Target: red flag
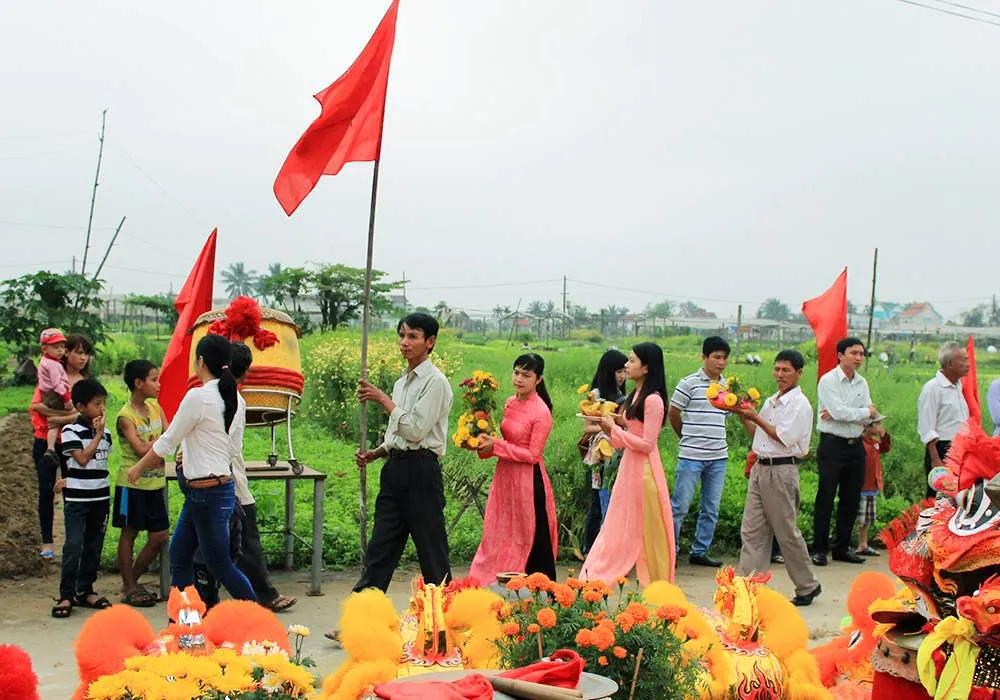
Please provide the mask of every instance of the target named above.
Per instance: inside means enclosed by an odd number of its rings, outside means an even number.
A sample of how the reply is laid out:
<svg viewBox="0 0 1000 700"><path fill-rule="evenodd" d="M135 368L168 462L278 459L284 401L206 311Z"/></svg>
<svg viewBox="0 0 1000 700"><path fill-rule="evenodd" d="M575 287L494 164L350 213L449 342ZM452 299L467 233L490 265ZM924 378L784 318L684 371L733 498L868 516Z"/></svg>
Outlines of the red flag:
<svg viewBox="0 0 1000 700"><path fill-rule="evenodd" d="M366 47L347 71L334 83L314 96L321 104L321 113L306 130L287 157L274 183L274 193L287 215L291 215L315 186L322 175L337 175L346 162L376 161L380 153L388 76L395 33L398 0L394 0Z"/></svg>
<svg viewBox="0 0 1000 700"><path fill-rule="evenodd" d="M981 423L981 411L978 390L977 372L975 356L974 338L970 335L967 342L967 349L969 361L969 371L962 381L962 388L963 394L969 409L970 417L974 419L976 423Z"/></svg>
<svg viewBox="0 0 1000 700"><path fill-rule="evenodd" d="M845 268L831 287L819 297L805 301L802 306L802 312L813 328L816 339L818 355L818 378L838 365L837 359L836 344L848 335L847 309L847 269Z"/></svg>
<svg viewBox="0 0 1000 700"><path fill-rule="evenodd" d="M191 344L190 330L199 316L212 308L217 228L209 236L183 287L174 302L178 315L178 320L165 354L159 377L161 386L158 402L171 421L187 389Z"/></svg>

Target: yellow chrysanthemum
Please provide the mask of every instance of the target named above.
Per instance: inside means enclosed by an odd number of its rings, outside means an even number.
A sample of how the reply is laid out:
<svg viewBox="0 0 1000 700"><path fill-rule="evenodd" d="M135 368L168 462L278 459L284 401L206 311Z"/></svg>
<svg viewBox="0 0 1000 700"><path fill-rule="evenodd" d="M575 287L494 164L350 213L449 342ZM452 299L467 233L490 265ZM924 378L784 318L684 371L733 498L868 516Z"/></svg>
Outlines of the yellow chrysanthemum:
<svg viewBox="0 0 1000 700"><path fill-rule="evenodd" d="M125 693L125 687L119 674L112 674L114 675L103 676L89 684L87 697L91 700L117 700Z"/></svg>
<svg viewBox="0 0 1000 700"><path fill-rule="evenodd" d="M476 437L471 437L467 439L466 443L469 447L474 448L478 447L480 443L479 439Z"/></svg>
<svg viewBox="0 0 1000 700"><path fill-rule="evenodd" d="M489 426L488 420L481 419L476 422L476 427L481 430L486 430Z"/></svg>
<svg viewBox="0 0 1000 700"><path fill-rule="evenodd" d="M760 400L761 396L760 392L756 388L752 387L747 391L749 398L755 402Z"/></svg>
<svg viewBox="0 0 1000 700"><path fill-rule="evenodd" d="M202 693L201 685L196 681L187 678L183 678L164 684L162 696L163 700L190 700L193 698L198 698Z"/></svg>
<svg viewBox="0 0 1000 700"><path fill-rule="evenodd" d="M735 393L727 393L724 398L724 404L728 407L732 407L736 406L738 399Z"/></svg>
<svg viewBox="0 0 1000 700"><path fill-rule="evenodd" d="M303 625L293 624L294 625L289 625L288 629L289 633L295 635L303 637L308 637L311 633L309 628Z"/></svg>
<svg viewBox="0 0 1000 700"><path fill-rule="evenodd" d="M253 678L249 673L239 672L234 672L227 669L225 673L217 679L213 680L212 685L216 690L222 693L227 694L249 691L253 690L255 682Z"/></svg>
<svg viewBox="0 0 1000 700"><path fill-rule="evenodd" d="M577 389L577 393L582 395L588 393L590 390L590 385L588 384L583 384Z"/></svg>
<svg viewBox="0 0 1000 700"><path fill-rule="evenodd" d="M721 390L721 385L717 383L711 383L706 390L706 398L710 400L715 399L718 397Z"/></svg>

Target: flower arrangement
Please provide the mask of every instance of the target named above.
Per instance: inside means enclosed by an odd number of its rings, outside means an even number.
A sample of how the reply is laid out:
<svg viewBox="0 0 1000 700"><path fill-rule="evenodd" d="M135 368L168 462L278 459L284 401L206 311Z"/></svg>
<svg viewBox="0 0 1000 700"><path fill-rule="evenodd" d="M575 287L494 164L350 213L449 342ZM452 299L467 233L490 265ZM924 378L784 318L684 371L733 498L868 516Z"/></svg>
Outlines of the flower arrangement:
<svg viewBox="0 0 1000 700"><path fill-rule="evenodd" d="M479 445L479 436L483 434L496 435L497 427L494 415L496 411L496 395L499 385L494 376L488 372L476 370L471 377L464 380L460 385L464 389L463 398L465 410L458 420L456 431L451 438L455 446L475 450Z"/></svg>
<svg viewBox="0 0 1000 700"><path fill-rule="evenodd" d="M713 406L722 410L734 410L738 408L747 408L759 406L761 398L759 390L754 387L745 388L739 378L735 376L728 376L725 383L712 382L706 390L706 397Z"/></svg>
<svg viewBox="0 0 1000 700"><path fill-rule="evenodd" d="M584 416L602 417L614 414L617 409L617 403L603 399L601 399L599 389L591 389L588 384L584 384L577 389L577 393L584 396L579 405L581 412Z"/></svg>
<svg viewBox="0 0 1000 700"><path fill-rule="evenodd" d="M315 689L315 677L306 667L313 665L311 659L301 659L302 642L310 630L302 625L291 625L289 631L294 636L295 657L291 660L283 649L272 642L246 642L240 651L232 648L217 648L208 656L195 656L182 652L145 656L133 656L125 660L125 670L98 678L90 683L87 696L89 700L253 700L266 697L270 700L286 700L311 697Z"/></svg>
<svg viewBox="0 0 1000 700"><path fill-rule="evenodd" d="M621 696L642 700L697 697L700 666L685 654L684 645L693 638L680 622L687 612L681 607L670 605L656 607L643 603L637 586L632 587L626 578L617 579L618 597L616 603L611 600L614 590L601 581L582 582L571 577L559 584L538 573L511 578L506 585L513 599L493 605L501 627L501 634L497 641L502 668L515 668L527 665L560 649L574 650L585 660L588 671L608 677L618 683Z"/></svg>

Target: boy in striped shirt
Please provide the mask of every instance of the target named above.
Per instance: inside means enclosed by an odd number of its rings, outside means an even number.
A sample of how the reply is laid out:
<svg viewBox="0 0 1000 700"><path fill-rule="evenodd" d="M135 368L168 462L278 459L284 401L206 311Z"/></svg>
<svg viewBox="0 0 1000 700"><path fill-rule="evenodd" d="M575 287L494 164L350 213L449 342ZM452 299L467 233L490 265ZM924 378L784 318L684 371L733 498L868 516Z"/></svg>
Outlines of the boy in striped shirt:
<svg viewBox="0 0 1000 700"><path fill-rule="evenodd" d="M723 562L709 557L708 550L712 543L717 522L727 467L728 451L726 435L726 420L728 413L714 407L706 397L706 390L711 383L727 384L723 374L728 362L730 347L726 340L716 335L705 339L702 346L703 367L695 373L680 380L671 399L667 417L671 426L680 439L679 457L671 501L676 543L679 551L681 526L687 515L697 486L701 484L700 506L694 540L691 547L689 560L691 564L718 568Z"/></svg>
<svg viewBox="0 0 1000 700"><path fill-rule="evenodd" d="M65 426L61 434L61 448L68 461L68 474L63 493L64 498L65 538L62 557L59 600L51 611L53 618L69 617L73 606L102 609L110 605L109 600L94 593L93 585L96 580L109 511L109 496L108 459L112 444L111 434L106 427L105 405L107 390L95 379L85 378L75 384L71 392L73 405L80 415L78 420Z"/></svg>

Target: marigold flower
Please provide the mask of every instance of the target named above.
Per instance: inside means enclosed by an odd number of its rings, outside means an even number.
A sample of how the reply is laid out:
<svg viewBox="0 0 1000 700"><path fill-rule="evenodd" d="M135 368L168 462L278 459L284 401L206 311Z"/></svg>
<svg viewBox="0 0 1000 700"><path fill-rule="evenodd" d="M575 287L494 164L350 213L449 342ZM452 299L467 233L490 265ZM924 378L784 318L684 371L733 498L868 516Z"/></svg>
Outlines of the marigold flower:
<svg viewBox="0 0 1000 700"><path fill-rule="evenodd" d="M506 585L506 588L511 591L517 591L522 589L526 586L526 581L525 577L521 576L516 576L511 578Z"/></svg>
<svg viewBox="0 0 1000 700"><path fill-rule="evenodd" d="M564 608L568 608L572 606L576 600L577 596L576 592L566 584L554 584L552 588L552 593L557 603Z"/></svg>
<svg viewBox="0 0 1000 700"><path fill-rule="evenodd" d="M613 654L616 658L623 659L627 657L628 653L626 649L620 646L615 646L613 649Z"/></svg>
<svg viewBox="0 0 1000 700"><path fill-rule="evenodd" d="M546 575L539 573L533 573L528 576L526 580L526 584L529 590L533 592L545 590L551 582Z"/></svg>
<svg viewBox="0 0 1000 700"><path fill-rule="evenodd" d="M569 576L566 580L565 585L574 590L580 590L584 588L585 583L577 579Z"/></svg>
<svg viewBox="0 0 1000 700"><path fill-rule="evenodd" d="M590 388L589 384L583 384L577 389L577 393L583 395L581 394L585 394L589 392Z"/></svg>
<svg viewBox="0 0 1000 700"><path fill-rule="evenodd" d="M672 605L665 605L659 607L656 611L656 615L659 619L671 622L676 622L687 615L687 611L678 606Z"/></svg>
<svg viewBox="0 0 1000 700"><path fill-rule="evenodd" d="M548 607L545 607L538 611L536 615L536 619L541 626L547 629L555 627L557 620L557 616L554 610Z"/></svg>
<svg viewBox="0 0 1000 700"><path fill-rule="evenodd" d="M738 397L733 393L727 393L723 401L726 407L734 407L738 401Z"/></svg>
<svg viewBox="0 0 1000 700"><path fill-rule="evenodd" d="M650 618L650 611L648 607L640 603L632 602L627 606L626 610L634 619L636 623L644 623Z"/></svg>
<svg viewBox="0 0 1000 700"><path fill-rule="evenodd" d="M601 666L606 666L610 663L609 662L606 656L602 655L598 657L598 664Z"/></svg>
<svg viewBox="0 0 1000 700"><path fill-rule="evenodd" d="M602 601L603 597L600 592L590 588L585 588L582 595L585 601L592 603L597 603Z"/></svg>
<svg viewBox="0 0 1000 700"><path fill-rule="evenodd" d="M593 639L593 643L599 651L603 651L611 647L615 641L615 632L602 624L592 630Z"/></svg>
<svg viewBox="0 0 1000 700"><path fill-rule="evenodd" d="M620 586L626 586L628 583L628 578L624 576L619 576L617 579L617 584Z"/></svg>
<svg viewBox="0 0 1000 700"><path fill-rule="evenodd" d="M486 430L489 426L488 420L483 419L479 419L476 424L477 428L481 430Z"/></svg>
<svg viewBox="0 0 1000 700"><path fill-rule="evenodd" d="M626 612L618 615L615 619L616 623L620 626L623 632L628 633L634 626L636 622L634 617L630 613Z"/></svg>
<svg viewBox="0 0 1000 700"><path fill-rule="evenodd" d="M755 387L751 387L747 392L750 399L756 402L760 400L761 396L760 392Z"/></svg>
<svg viewBox="0 0 1000 700"><path fill-rule="evenodd" d="M540 627L538 624L532 623L527 626L526 631L527 633L532 635L536 634L540 631Z"/></svg>
<svg viewBox="0 0 1000 700"><path fill-rule="evenodd" d="M719 383L711 383L706 389L706 398L710 400L714 399L718 397L722 388Z"/></svg>
<svg viewBox="0 0 1000 700"><path fill-rule="evenodd" d="M516 622L510 621L503 624L501 628L502 633L507 636L513 636L517 635L520 631L520 625Z"/></svg>
<svg viewBox="0 0 1000 700"><path fill-rule="evenodd" d="M575 642L581 648L589 647L594 645L594 636L592 631L588 629L581 629L576 633Z"/></svg>
<svg viewBox="0 0 1000 700"><path fill-rule="evenodd" d="M478 447L480 442L477 437L470 437L466 442L469 447L474 448Z"/></svg>

